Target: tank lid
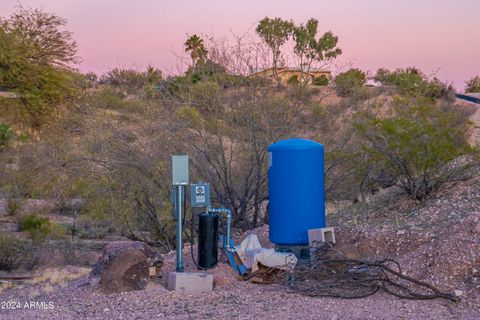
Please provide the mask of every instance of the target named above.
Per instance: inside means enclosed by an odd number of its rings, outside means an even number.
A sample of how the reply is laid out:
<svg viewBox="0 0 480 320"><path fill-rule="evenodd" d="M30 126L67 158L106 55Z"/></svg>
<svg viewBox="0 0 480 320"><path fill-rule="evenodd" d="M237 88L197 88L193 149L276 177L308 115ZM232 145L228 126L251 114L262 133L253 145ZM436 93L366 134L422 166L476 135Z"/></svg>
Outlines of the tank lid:
<svg viewBox="0 0 480 320"><path fill-rule="evenodd" d="M272 144L268 147L268 150L285 149L315 149L319 148L323 149L323 145L315 141L306 139L296 138L293 138L289 139L278 141Z"/></svg>

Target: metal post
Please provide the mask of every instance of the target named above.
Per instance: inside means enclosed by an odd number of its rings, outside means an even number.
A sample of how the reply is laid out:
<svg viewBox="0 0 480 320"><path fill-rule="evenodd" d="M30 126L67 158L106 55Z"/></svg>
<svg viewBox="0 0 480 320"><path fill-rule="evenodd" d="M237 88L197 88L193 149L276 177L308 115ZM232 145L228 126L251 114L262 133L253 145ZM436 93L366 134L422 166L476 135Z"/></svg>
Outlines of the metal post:
<svg viewBox="0 0 480 320"><path fill-rule="evenodd" d="M230 239L231 235L231 231L232 215L230 210L228 209L225 210L225 211L227 214L227 229L226 236L227 242L226 247L227 249L231 249Z"/></svg>
<svg viewBox="0 0 480 320"><path fill-rule="evenodd" d="M72 229L72 242L74 242L75 233L76 223L77 212L75 209L74 214L74 219Z"/></svg>
<svg viewBox="0 0 480 320"><path fill-rule="evenodd" d="M189 183L189 179L188 156L184 155L172 155L172 183L174 187L174 198L173 196L176 224L176 272L183 272L183 244L182 240L183 230L183 217L186 211L186 204L185 199L186 191L186 187Z"/></svg>
<svg viewBox="0 0 480 320"><path fill-rule="evenodd" d="M185 185L175 185L175 206L176 228L176 272L184 272L183 263L183 241L182 237L183 229L182 231L183 221L182 223L185 195Z"/></svg>

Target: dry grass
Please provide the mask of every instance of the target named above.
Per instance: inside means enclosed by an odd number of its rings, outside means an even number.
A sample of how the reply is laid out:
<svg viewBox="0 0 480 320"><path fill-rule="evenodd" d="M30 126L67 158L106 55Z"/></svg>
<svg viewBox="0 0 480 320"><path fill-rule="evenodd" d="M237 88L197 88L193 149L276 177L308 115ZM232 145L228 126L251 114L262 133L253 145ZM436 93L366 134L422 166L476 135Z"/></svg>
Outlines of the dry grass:
<svg viewBox="0 0 480 320"><path fill-rule="evenodd" d="M62 269L50 268L46 269L41 275L29 281L28 280L28 284L35 285L44 283L47 286L54 286L58 285L62 287L65 287L68 281L77 279L82 276L86 275L90 272L90 268L78 267L72 268L68 267Z"/></svg>
<svg viewBox="0 0 480 320"><path fill-rule="evenodd" d="M91 269L83 267L72 267L70 266L62 269L52 268L46 269L38 276L21 284L17 284L9 282L0 283L0 293L11 288L20 289L26 286L31 286L30 296L34 298L42 294L50 294L54 292L56 286L66 287L69 281L78 279L83 276L88 275Z"/></svg>
<svg viewBox="0 0 480 320"><path fill-rule="evenodd" d="M1 293L6 290L11 288L15 285L10 282L3 282L5 283L0 283L0 293Z"/></svg>

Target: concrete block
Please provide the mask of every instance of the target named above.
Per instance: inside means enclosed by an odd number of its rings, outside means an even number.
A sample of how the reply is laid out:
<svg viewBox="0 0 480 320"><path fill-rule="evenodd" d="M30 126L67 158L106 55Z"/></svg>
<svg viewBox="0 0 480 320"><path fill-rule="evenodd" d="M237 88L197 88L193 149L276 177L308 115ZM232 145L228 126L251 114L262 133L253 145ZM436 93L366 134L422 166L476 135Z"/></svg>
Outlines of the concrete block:
<svg viewBox="0 0 480 320"><path fill-rule="evenodd" d="M319 242L322 243L336 243L334 228L332 227L325 227L327 228L310 229L308 230L309 246L311 247L315 247L315 244Z"/></svg>
<svg viewBox="0 0 480 320"><path fill-rule="evenodd" d="M208 292L213 290L213 275L208 273L202 272L169 272L168 277L167 286L168 290L173 291L189 293L197 293Z"/></svg>

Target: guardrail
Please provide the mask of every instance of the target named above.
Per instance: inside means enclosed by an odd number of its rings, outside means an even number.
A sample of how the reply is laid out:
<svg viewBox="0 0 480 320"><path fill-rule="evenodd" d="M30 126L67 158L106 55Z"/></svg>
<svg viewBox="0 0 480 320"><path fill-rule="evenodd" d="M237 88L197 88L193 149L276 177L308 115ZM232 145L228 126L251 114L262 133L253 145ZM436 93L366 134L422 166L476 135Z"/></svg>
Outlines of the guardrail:
<svg viewBox="0 0 480 320"><path fill-rule="evenodd" d="M472 96L461 94L456 94L456 96L457 98L465 100L471 102L475 103L480 104L480 98L477 98Z"/></svg>

